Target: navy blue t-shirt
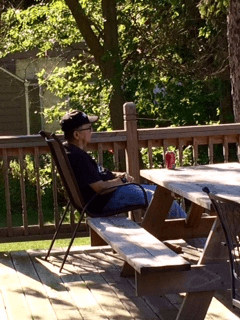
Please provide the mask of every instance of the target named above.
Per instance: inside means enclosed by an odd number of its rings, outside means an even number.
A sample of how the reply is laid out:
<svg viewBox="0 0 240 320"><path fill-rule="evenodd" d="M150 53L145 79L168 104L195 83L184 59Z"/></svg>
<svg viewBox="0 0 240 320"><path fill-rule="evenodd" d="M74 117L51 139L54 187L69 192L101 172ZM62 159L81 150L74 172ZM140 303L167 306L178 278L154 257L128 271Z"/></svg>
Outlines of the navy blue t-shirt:
<svg viewBox="0 0 240 320"><path fill-rule="evenodd" d="M89 186L89 184L103 180L102 176L98 169L98 165L96 162L88 153L74 145L65 143L64 145L69 160L77 181L80 190L86 204L95 194L96 194L94 190ZM89 207L89 211L93 213L99 213L105 206L111 197L112 196L112 192L107 194L97 196L93 202Z"/></svg>

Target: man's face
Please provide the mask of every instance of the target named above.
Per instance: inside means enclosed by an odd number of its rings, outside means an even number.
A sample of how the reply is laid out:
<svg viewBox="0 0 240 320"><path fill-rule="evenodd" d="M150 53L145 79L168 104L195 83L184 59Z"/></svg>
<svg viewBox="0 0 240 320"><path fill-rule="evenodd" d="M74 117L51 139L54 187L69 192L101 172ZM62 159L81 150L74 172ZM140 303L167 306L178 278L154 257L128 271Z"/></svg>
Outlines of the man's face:
<svg viewBox="0 0 240 320"><path fill-rule="evenodd" d="M90 142L91 138L91 135L93 130L91 124L92 123L87 123L89 124L85 124L75 130L75 131L83 137L83 139L85 142L86 143Z"/></svg>

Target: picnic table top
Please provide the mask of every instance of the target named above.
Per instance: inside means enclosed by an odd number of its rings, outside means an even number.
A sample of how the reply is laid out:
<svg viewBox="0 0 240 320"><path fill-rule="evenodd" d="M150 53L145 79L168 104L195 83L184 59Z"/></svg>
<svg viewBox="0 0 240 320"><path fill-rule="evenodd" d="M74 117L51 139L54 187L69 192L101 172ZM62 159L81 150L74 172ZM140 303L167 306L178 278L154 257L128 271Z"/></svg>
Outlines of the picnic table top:
<svg viewBox="0 0 240 320"><path fill-rule="evenodd" d="M227 163L203 165L188 167L178 167L174 170L164 169L145 169L140 171L140 175L148 180L169 190L199 205L204 208L211 210L211 204L207 195L202 190L202 188L207 186L211 192L220 196L240 203L240 163Z"/></svg>

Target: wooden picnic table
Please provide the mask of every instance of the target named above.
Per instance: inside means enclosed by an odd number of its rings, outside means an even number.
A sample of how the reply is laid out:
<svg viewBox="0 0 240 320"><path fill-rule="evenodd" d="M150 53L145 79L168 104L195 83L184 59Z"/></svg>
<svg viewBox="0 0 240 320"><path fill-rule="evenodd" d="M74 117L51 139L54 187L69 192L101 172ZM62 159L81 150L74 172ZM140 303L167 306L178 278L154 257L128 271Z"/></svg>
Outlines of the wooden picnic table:
<svg viewBox="0 0 240 320"><path fill-rule="evenodd" d="M160 293L168 288L170 292L178 291L187 292L186 296L178 315L177 320L203 320L215 291L230 288L230 274L228 264L228 255L226 246L222 246L221 243L224 239L221 226L212 209L211 203L208 197L202 190L206 185L211 191L219 196L236 201L240 203L240 163L224 163L189 167L181 167L173 170L163 169L158 169L140 170L140 176L157 185L157 188L152 201L144 217L142 225L145 229L160 240L185 239L203 237L207 237L205 247L197 265L193 266L191 272L171 273L172 272L147 275L138 278L137 285L139 292L146 294L153 293ZM176 196L180 196L191 201L191 206L186 219L166 219L173 200ZM209 215L202 215L205 211Z"/></svg>

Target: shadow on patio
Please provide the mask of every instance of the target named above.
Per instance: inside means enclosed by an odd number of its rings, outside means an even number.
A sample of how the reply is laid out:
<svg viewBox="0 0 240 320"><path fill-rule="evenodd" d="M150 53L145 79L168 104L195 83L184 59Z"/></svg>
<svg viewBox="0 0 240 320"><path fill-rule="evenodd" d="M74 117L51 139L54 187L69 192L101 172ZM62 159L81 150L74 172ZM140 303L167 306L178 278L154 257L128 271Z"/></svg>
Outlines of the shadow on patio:
<svg viewBox="0 0 240 320"><path fill-rule="evenodd" d="M0 312L1 320L9 319L24 320L33 319L38 320L61 319L65 320L72 319L143 319L149 320L154 319L170 320L175 319L181 304L184 295L170 294L162 296L135 297L134 281L130 278L123 278L119 276L122 263L121 259L109 249L104 248L74 247L60 275L58 271L63 257L63 249L54 250L49 262L44 261L45 251L13 252L9 254L0 254L0 279L1 283ZM240 313L235 309L236 316L232 313L232 309L228 303L228 296L218 292L210 307L206 319L213 320L239 319Z"/></svg>

